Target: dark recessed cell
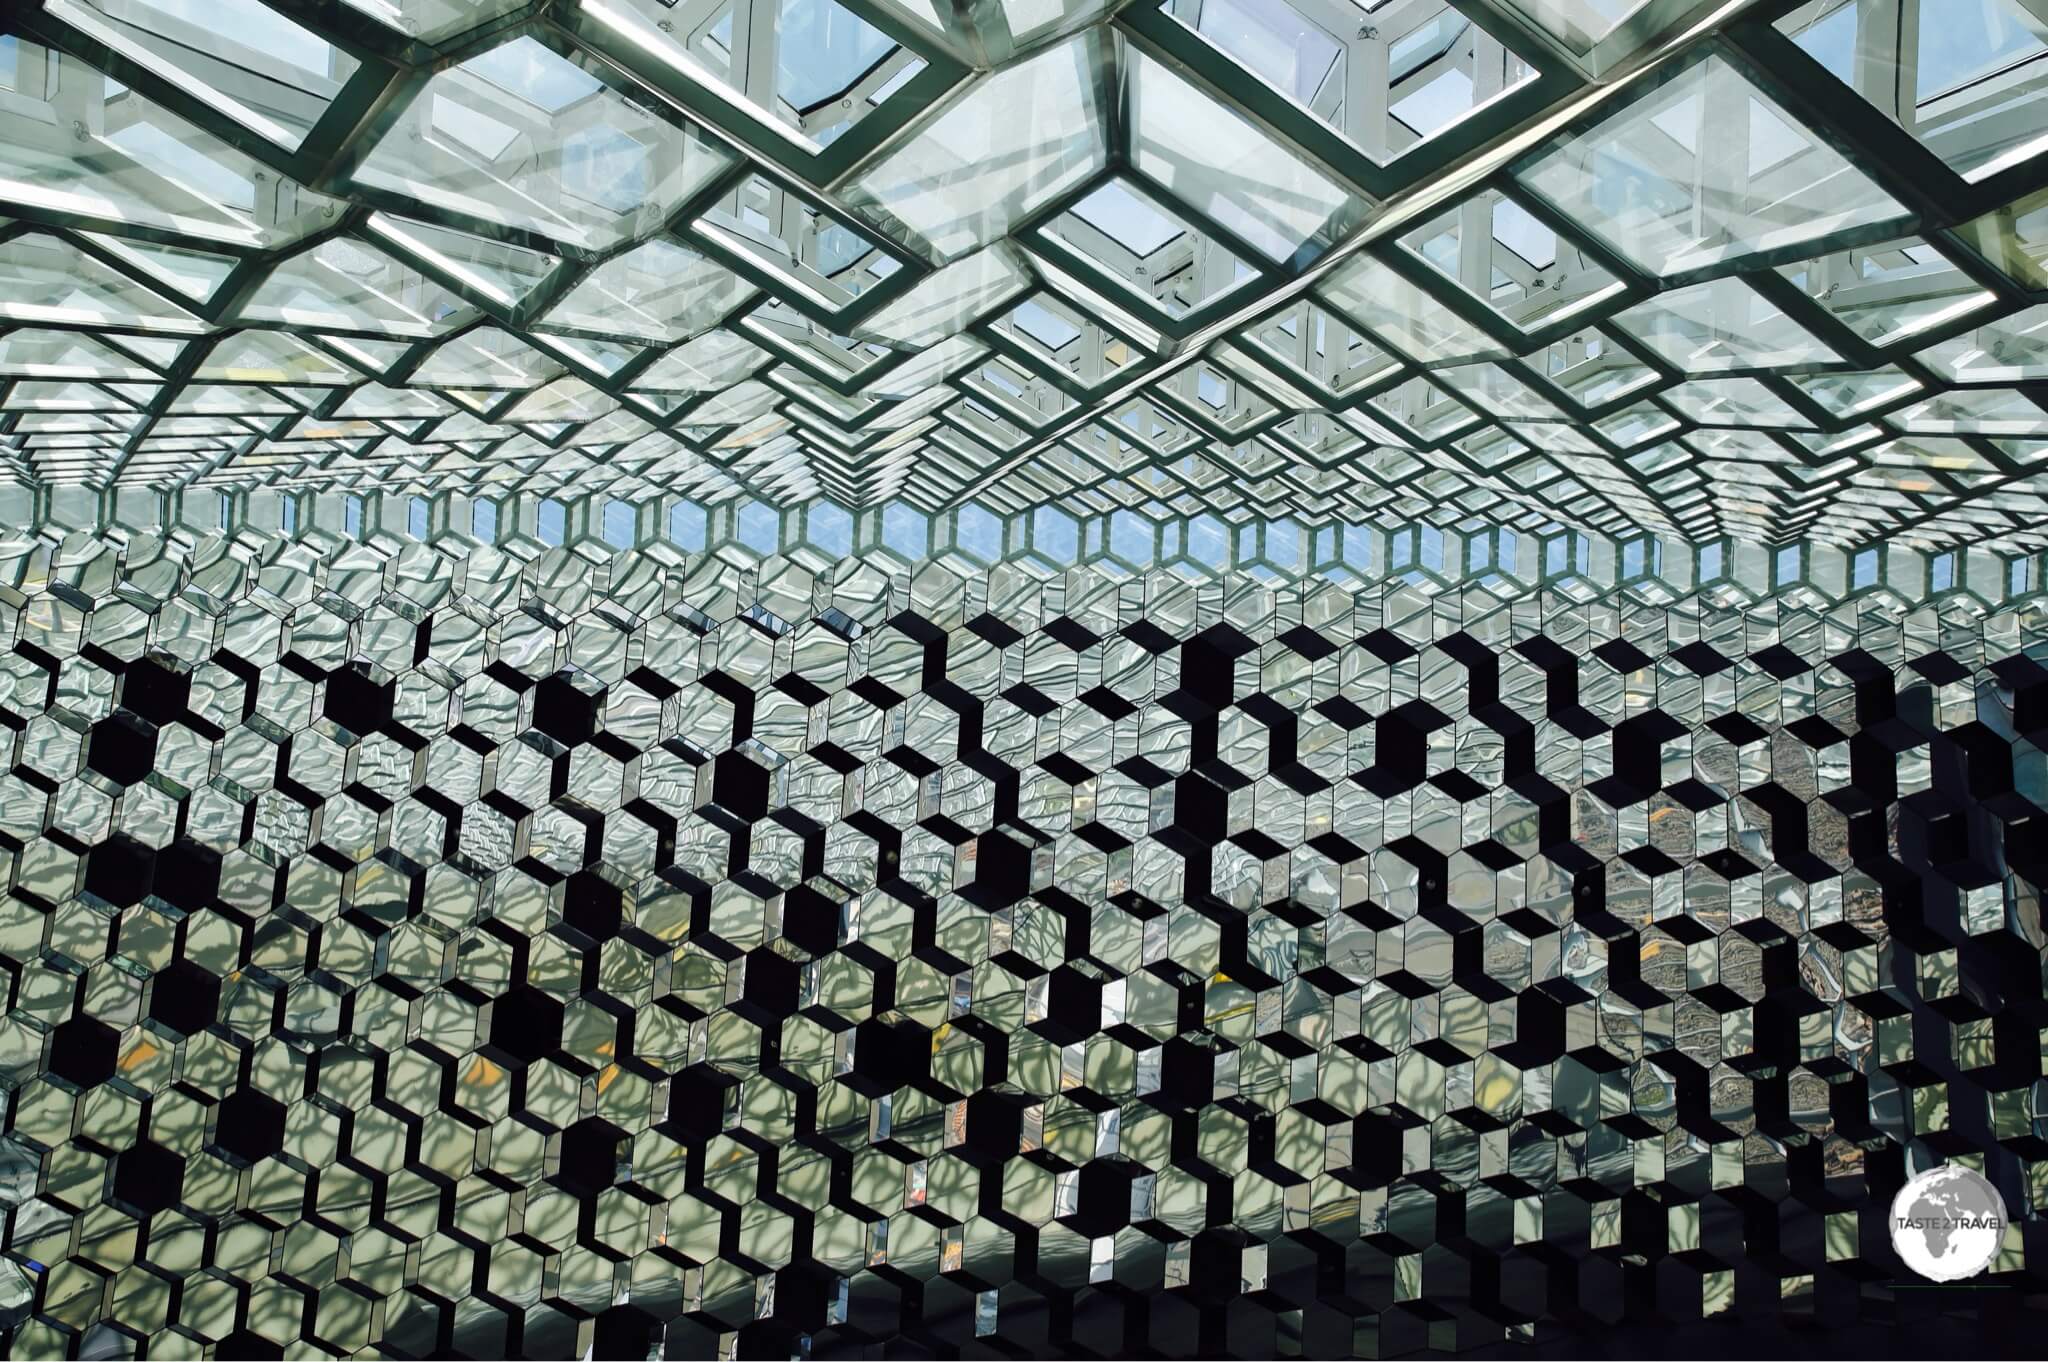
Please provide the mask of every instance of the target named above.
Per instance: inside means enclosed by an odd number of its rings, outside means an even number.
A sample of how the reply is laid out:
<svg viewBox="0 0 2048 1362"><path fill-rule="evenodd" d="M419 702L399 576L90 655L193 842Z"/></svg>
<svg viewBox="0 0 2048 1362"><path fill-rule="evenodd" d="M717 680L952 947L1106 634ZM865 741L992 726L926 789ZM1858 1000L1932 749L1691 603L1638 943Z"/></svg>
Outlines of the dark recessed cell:
<svg viewBox="0 0 2048 1362"><path fill-rule="evenodd" d="M801 969L797 962L772 949L762 948L751 952L735 967L743 970L743 988L739 1004L761 1020L778 1020L795 1015L797 1008Z"/></svg>
<svg viewBox="0 0 2048 1362"><path fill-rule="evenodd" d="M533 728L565 746L573 746L591 739L596 734L604 702L603 691L590 692L580 688L568 674L558 674L541 681L533 693Z"/></svg>
<svg viewBox="0 0 2048 1362"><path fill-rule="evenodd" d="M1148 1100L1169 1110L1194 1110L1213 1098L1216 1051L1208 1046L1196 1044L1186 1037L1175 1037L1163 1047L1156 1064L1156 1089L1148 1096Z"/></svg>
<svg viewBox="0 0 2048 1362"><path fill-rule="evenodd" d="M390 722L393 710L395 683L378 681L357 666L344 666L330 673L327 678L323 706L324 716L352 734L362 736L377 732Z"/></svg>
<svg viewBox="0 0 2048 1362"><path fill-rule="evenodd" d="M735 749L719 753L715 761L713 775L713 801L718 807L740 819L752 821L766 816L770 777L768 770L758 762Z"/></svg>
<svg viewBox="0 0 2048 1362"><path fill-rule="evenodd" d="M905 1016L868 1018L855 1029L853 1071L868 1090L878 1094L919 1082L930 1076L932 1035L926 1027Z"/></svg>
<svg viewBox="0 0 2048 1362"><path fill-rule="evenodd" d="M283 1151L287 1114L285 1106L267 1093L242 1087L224 1097L216 1110L215 1145L243 1162L251 1164Z"/></svg>
<svg viewBox="0 0 2048 1362"><path fill-rule="evenodd" d="M156 726L133 712L118 710L93 726L88 740L87 767L123 787L146 779L154 767L158 744Z"/></svg>
<svg viewBox="0 0 2048 1362"><path fill-rule="evenodd" d="M66 1021L55 1027L50 1037L48 1071L81 1087L93 1087L112 1077L116 1069L120 1037L112 1028L94 1018L78 1017Z"/></svg>
<svg viewBox="0 0 2048 1362"><path fill-rule="evenodd" d="M1062 965L1045 980L1045 1016L1033 1025L1034 1030L1061 1045L1073 1044L1086 1039L1100 1030L1102 1013L1102 984L1088 973L1069 965Z"/></svg>
<svg viewBox="0 0 2048 1362"><path fill-rule="evenodd" d="M599 1314L593 1324L591 1356L595 1358L637 1359L646 1357L659 1340L662 1330L661 1322L646 1311L629 1303L610 1306Z"/></svg>
<svg viewBox="0 0 2048 1362"><path fill-rule="evenodd" d="M1016 838L999 831L992 830L981 835L976 841L972 880L961 888L962 895L979 907L991 911L1008 907L1022 900L1031 890L1031 850Z"/></svg>
<svg viewBox="0 0 2048 1362"><path fill-rule="evenodd" d="M519 985L507 991L492 1004L489 1037L490 1045L515 1062L532 1063L560 1047L564 1012L561 1003L547 993L528 985Z"/></svg>
<svg viewBox="0 0 2048 1362"><path fill-rule="evenodd" d="M1024 1112L1027 1099L989 1088L984 1088L968 1095L961 1143L956 1146L963 1156L980 1166L999 1163L1016 1156L1023 1127Z"/></svg>
<svg viewBox="0 0 2048 1362"><path fill-rule="evenodd" d="M87 859L85 889L108 904L124 907L138 903L151 892L156 873L156 851L122 833L116 835L92 849Z"/></svg>
<svg viewBox="0 0 2048 1362"><path fill-rule="evenodd" d="M558 1170L553 1180L572 1194L587 1198L613 1185L630 1158L631 1140L621 1129L607 1121L594 1117L578 1121L563 1131L560 1139Z"/></svg>
<svg viewBox="0 0 2048 1362"><path fill-rule="evenodd" d="M670 1082L666 1117L661 1126L673 1138L684 1142L707 1139L719 1132L724 1125L728 1102L737 1084L736 1079L707 1064L695 1064L677 1073Z"/></svg>
<svg viewBox="0 0 2048 1362"><path fill-rule="evenodd" d="M572 875L564 884L562 922L593 944L600 944L618 934L622 920L622 894L618 887L594 871L584 870Z"/></svg>
<svg viewBox="0 0 2048 1362"><path fill-rule="evenodd" d="M222 857L219 853L188 838L180 838L157 854L152 892L166 902L187 912L193 912L212 906L218 899L222 870Z"/></svg>
<svg viewBox="0 0 2048 1362"><path fill-rule="evenodd" d="M842 905L839 901L807 885L799 885L784 895L782 922L783 935L789 942L813 956L830 952L839 940L843 915Z"/></svg>
<svg viewBox="0 0 2048 1362"><path fill-rule="evenodd" d="M280 1345L248 1329L238 1329L222 1337L216 1351L216 1357L244 1359L248 1362L277 1362L285 1356L285 1351Z"/></svg>
<svg viewBox="0 0 2048 1362"><path fill-rule="evenodd" d="M174 722L188 711L191 682L190 673L174 670L151 658L135 662L123 673L118 691L119 703L148 722L159 725Z"/></svg>
<svg viewBox="0 0 2048 1362"><path fill-rule="evenodd" d="M113 1197L146 1217L175 1206L182 1195L184 1164L178 1155L154 1141L144 1140L121 1152L116 1158L114 1168Z"/></svg>
<svg viewBox="0 0 2048 1362"><path fill-rule="evenodd" d="M1062 1219L1078 1233L1092 1239L1114 1234L1130 1223L1132 1184L1136 1166L1126 1160L1095 1159L1082 1166L1077 1175L1076 1210Z"/></svg>
<svg viewBox="0 0 2048 1362"><path fill-rule="evenodd" d="M213 1023L218 1016L222 986L219 978L190 961L176 959L152 977L149 987L149 1017L179 1035L192 1035Z"/></svg>

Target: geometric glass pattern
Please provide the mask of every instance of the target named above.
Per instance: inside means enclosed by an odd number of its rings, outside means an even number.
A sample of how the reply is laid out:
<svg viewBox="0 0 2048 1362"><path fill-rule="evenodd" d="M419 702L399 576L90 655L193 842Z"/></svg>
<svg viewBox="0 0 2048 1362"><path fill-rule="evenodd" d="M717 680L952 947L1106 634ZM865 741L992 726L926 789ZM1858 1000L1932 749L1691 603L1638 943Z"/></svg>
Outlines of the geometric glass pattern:
<svg viewBox="0 0 2048 1362"><path fill-rule="evenodd" d="M1192 583L1177 574L812 570L776 557L758 573L707 559L374 549L319 534L270 556L69 550L17 565L1 721L17 736L0 814L9 1204L0 1297L16 1355L860 1356L883 1352L1343 1356L1606 1337L1739 1320L1760 1339L1815 1317L1844 1330L1964 1328L1898 1278L1884 1216L1902 1180L1935 1160L1981 1169L2015 1215L1995 1268L2022 1301L2041 1252L2041 889L2048 880L2048 679L2040 599L2018 608L1751 605L1614 596Z"/></svg>
<svg viewBox="0 0 2048 1362"><path fill-rule="evenodd" d="M1948 0L22 0L0 8L0 859L0 1340L17 1356L1375 1355L1530 1344L1563 1352L1814 1349L2010 1352L2043 1300L2048 756L2048 1ZM1893 1193L1942 1162L1991 1179L2011 1218L1991 1276L1966 1293L1919 1289L1885 1232Z"/></svg>
<svg viewBox="0 0 2048 1362"><path fill-rule="evenodd" d="M967 544L973 559L1371 577L1340 545L1435 529L1462 538L1583 536L1610 555L1645 536L1675 565L1706 545L2031 557L2048 547L2044 319L2048 298L2048 42L2025 0L1972 0L1953 23L1917 0L1815 0L1718 7L1694 0L1083 0L967 14L894 0L571 0L534 6L479 0L311 7L256 0L32 0L0 21L0 505L31 534L409 529L425 501L427 536L505 544L561 512L570 540L624 515L626 537L746 560L809 542L809 523L891 522L912 561Z"/></svg>

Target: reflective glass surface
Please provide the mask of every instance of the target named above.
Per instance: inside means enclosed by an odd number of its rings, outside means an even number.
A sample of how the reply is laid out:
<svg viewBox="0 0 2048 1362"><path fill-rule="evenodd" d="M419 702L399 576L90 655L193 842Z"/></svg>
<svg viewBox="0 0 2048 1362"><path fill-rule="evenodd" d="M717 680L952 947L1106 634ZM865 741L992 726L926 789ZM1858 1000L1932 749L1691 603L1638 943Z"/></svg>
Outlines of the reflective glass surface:
<svg viewBox="0 0 2048 1362"><path fill-rule="evenodd" d="M1990 553L2026 578L2044 539L2040 384L2048 373L2048 213L2038 172L2040 21L2023 0L1792 2L1733 10L1688 0L1161 0L962 7L900 0L584 0L534 9L493 0L351 0L316 8L251 0L33 0L0 19L0 499L27 535L310 533L508 547L656 547L745 565L788 552L886 553L895 561L1364 581L1392 571L1508 580L1495 535L1582 537L1588 549L1512 569L1617 584L1626 544L1652 534L1671 573L1710 544L1894 554ZM1902 442L1940 442L1927 476L1899 472Z"/></svg>

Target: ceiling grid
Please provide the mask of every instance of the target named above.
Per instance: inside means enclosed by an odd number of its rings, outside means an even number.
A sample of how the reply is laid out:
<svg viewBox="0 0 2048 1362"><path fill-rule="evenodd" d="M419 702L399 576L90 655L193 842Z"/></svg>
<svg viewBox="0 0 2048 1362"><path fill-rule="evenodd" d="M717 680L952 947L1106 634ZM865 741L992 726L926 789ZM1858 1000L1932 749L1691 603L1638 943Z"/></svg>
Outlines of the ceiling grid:
<svg viewBox="0 0 2048 1362"><path fill-rule="evenodd" d="M2048 22L2036 0L1704 3L1693 0L1068 0L1029 7L905 0L322 0L43 0L0 15L0 479L46 532L319 524L322 497L425 499L430 532L534 534L537 501L599 499L568 525L662 538L679 514L740 555L807 543L809 521L902 525L932 553L988 529L982 559L1103 552L1139 571L1218 539L1282 572L1310 573L1348 533L1640 537L1689 553L1702 544L1979 551L2024 560L2044 547L2048 285Z"/></svg>

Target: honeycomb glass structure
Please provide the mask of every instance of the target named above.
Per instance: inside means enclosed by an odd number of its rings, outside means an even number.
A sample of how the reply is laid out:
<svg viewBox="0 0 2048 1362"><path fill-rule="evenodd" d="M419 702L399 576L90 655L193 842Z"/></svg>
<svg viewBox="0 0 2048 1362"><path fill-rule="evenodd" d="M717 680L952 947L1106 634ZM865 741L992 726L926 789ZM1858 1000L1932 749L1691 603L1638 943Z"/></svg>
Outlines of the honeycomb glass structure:
<svg viewBox="0 0 2048 1362"><path fill-rule="evenodd" d="M18 1358L2033 1355L2048 1275L2048 1L1951 0L18 0L0 20L0 1350ZM1943 1163L1988 1179L2006 1214L1988 1270L1956 1286L1921 1279L1891 1242L1894 1195Z"/></svg>

